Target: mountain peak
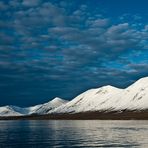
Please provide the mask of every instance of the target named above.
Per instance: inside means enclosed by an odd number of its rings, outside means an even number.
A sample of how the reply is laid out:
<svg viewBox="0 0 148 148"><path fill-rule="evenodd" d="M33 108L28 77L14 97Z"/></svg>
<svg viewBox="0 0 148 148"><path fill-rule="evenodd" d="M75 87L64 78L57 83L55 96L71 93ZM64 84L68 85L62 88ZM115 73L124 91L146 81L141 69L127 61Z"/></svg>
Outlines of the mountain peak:
<svg viewBox="0 0 148 148"><path fill-rule="evenodd" d="M141 78L127 88L127 89L132 88L136 88L134 87L139 88L143 88L148 87L148 77L144 77L142 78Z"/></svg>
<svg viewBox="0 0 148 148"><path fill-rule="evenodd" d="M111 85L107 85L102 87L105 87L103 88L110 89L117 89L117 88Z"/></svg>
<svg viewBox="0 0 148 148"><path fill-rule="evenodd" d="M50 104L48 105L55 107L57 107L68 102L67 100L62 99L58 97L55 98L47 103Z"/></svg>
<svg viewBox="0 0 148 148"><path fill-rule="evenodd" d="M114 91L119 90L121 89L110 85L107 85L100 88L103 89L107 91Z"/></svg>
<svg viewBox="0 0 148 148"><path fill-rule="evenodd" d="M57 97L55 98L54 99L49 102L52 102L53 103L67 101L58 97Z"/></svg>
<svg viewBox="0 0 148 148"><path fill-rule="evenodd" d="M144 83L148 83L148 77L144 77L142 78L141 78L135 82Z"/></svg>

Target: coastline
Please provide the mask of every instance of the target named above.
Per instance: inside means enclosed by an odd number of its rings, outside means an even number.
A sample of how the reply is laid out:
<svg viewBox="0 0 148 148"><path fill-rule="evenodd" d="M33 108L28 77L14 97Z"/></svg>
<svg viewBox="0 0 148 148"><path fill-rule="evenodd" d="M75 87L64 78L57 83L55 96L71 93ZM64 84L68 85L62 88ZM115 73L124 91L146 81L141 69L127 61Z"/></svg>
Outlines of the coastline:
<svg viewBox="0 0 148 148"><path fill-rule="evenodd" d="M126 111L118 112L114 111L110 112L87 112L75 113L71 114L69 113L60 114L55 114L37 115L33 114L35 115L18 116L0 117L0 120L148 120L148 110L144 110L140 111Z"/></svg>

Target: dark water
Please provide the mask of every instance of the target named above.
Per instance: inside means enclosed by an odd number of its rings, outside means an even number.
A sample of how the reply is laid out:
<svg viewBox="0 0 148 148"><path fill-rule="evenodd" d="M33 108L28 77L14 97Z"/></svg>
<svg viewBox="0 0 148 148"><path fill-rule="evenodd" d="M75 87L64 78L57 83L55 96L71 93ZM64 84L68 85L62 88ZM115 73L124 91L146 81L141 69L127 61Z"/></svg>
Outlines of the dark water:
<svg viewBox="0 0 148 148"><path fill-rule="evenodd" d="M80 147L114 147L112 148L119 147L137 147L148 148L148 121L111 121L89 120L84 120L82 121L0 121L0 148L42 148L40 147L46 148L55 147L53 148Z"/></svg>

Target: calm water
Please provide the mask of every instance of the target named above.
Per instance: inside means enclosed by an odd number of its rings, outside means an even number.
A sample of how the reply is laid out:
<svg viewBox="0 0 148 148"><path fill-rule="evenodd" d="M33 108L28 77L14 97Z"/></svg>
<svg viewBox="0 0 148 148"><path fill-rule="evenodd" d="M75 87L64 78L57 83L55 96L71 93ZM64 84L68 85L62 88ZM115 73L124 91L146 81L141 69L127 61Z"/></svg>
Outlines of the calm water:
<svg viewBox="0 0 148 148"><path fill-rule="evenodd" d="M55 147L60 148L73 147L105 147L137 147L148 148L148 121L111 121L89 120L84 120L82 121L0 121L0 148L39 148L43 147L45 148Z"/></svg>

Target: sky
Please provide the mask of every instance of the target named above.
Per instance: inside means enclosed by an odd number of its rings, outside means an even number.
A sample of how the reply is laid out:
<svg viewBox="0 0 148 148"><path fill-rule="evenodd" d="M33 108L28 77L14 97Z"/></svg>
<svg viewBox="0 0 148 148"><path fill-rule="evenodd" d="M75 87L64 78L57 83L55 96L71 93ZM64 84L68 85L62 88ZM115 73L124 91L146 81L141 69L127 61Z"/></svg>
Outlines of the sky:
<svg viewBox="0 0 148 148"><path fill-rule="evenodd" d="M7 105L29 106L46 102L56 97L60 97L64 99L71 100L79 94L91 88L97 88L106 85L112 85L121 88L125 88L140 78L148 76L148 8L147 10L148 1L144 0L60 0L0 0L0 106Z"/></svg>

